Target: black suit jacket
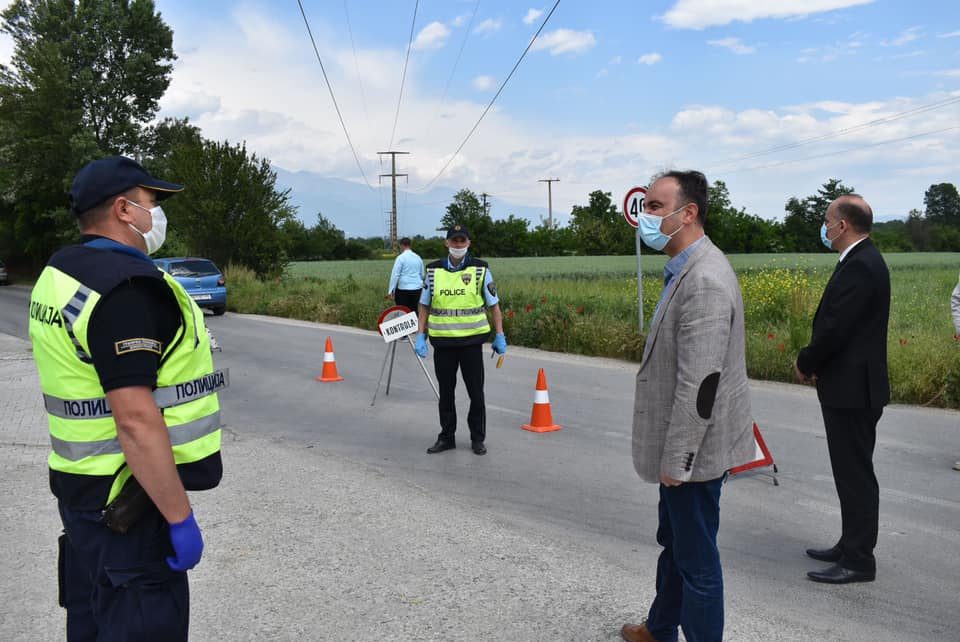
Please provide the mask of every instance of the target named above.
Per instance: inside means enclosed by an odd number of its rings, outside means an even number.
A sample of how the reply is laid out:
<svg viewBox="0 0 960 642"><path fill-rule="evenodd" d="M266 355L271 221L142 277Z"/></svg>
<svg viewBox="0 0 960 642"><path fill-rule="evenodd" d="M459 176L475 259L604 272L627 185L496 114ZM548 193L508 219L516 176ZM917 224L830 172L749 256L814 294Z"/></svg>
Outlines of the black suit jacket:
<svg viewBox="0 0 960 642"><path fill-rule="evenodd" d="M887 364L887 335L890 300L890 284L889 273L881 253L867 237L855 246L837 267L826 286L814 317L811 341L798 355L797 368L807 376L816 375L818 396L822 405L835 408L880 408L888 403L890 394Z"/></svg>

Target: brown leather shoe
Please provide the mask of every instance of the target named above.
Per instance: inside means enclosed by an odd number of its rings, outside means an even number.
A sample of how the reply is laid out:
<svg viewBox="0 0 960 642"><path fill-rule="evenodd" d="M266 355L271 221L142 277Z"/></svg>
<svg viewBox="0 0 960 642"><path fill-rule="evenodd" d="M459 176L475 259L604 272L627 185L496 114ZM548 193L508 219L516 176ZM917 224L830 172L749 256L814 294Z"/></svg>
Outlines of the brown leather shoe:
<svg viewBox="0 0 960 642"><path fill-rule="evenodd" d="M657 642L657 641L648 630L644 622L638 625L630 624L624 624L621 630L621 635L624 640L628 642Z"/></svg>

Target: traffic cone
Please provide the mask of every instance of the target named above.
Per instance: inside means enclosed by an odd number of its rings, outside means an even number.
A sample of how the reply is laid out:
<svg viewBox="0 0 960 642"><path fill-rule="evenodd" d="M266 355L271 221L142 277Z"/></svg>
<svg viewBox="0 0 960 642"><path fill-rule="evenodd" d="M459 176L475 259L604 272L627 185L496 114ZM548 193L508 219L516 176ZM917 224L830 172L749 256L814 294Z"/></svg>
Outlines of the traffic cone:
<svg viewBox="0 0 960 642"><path fill-rule="evenodd" d="M543 368L540 368L538 374L534 401L530 423L521 426L525 430L540 433L561 430L561 426L554 424L548 394L546 378Z"/></svg>
<svg viewBox="0 0 960 642"><path fill-rule="evenodd" d="M344 379L338 375L331 337L327 336L326 341L321 375L316 377L316 381L327 382L332 382L341 381Z"/></svg>

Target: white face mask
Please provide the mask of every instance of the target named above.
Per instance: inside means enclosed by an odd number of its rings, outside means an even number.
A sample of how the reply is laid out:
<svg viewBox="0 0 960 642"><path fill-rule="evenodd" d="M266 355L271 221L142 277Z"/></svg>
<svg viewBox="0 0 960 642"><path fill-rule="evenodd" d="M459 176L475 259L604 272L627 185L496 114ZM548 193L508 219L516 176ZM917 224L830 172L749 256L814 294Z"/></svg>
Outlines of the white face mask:
<svg viewBox="0 0 960 642"><path fill-rule="evenodd" d="M152 224L151 228L148 232L144 233L131 224L128 224L130 228L139 234L144 240L148 254L152 254L158 250L163 244L165 240L167 224L167 220L165 214L159 205L152 208L148 209L132 201L127 201L131 204L150 213Z"/></svg>
<svg viewBox="0 0 960 642"><path fill-rule="evenodd" d="M448 248L450 256L456 259L462 259L466 254L468 248L464 247L465 248L454 248L450 247L452 248Z"/></svg>

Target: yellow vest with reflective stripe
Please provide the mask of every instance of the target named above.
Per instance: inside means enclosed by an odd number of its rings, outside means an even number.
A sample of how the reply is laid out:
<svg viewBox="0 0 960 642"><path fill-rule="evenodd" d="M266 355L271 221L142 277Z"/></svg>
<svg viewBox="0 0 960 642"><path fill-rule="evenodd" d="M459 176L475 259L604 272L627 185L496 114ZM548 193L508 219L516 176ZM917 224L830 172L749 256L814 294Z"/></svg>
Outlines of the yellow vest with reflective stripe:
<svg viewBox="0 0 960 642"><path fill-rule="evenodd" d="M29 330L47 412L52 449L47 462L52 470L79 475L116 476L105 504L113 500L131 474L118 440L115 422L91 360L88 339L89 322L104 293L97 292L61 270L48 265L41 274L31 294ZM184 464L198 461L219 452L221 442L221 424L217 391L229 385L227 373L214 370L208 337L200 309L178 282L163 272L164 281L174 294L182 315L181 326L173 342L164 347L154 395L169 432L175 463Z"/></svg>
<svg viewBox="0 0 960 642"><path fill-rule="evenodd" d="M491 329L486 313L482 289L487 267L479 266L469 266L454 273L442 268L428 268L427 280L432 290L432 296L427 324L429 337L446 338L456 338L490 334Z"/></svg>

